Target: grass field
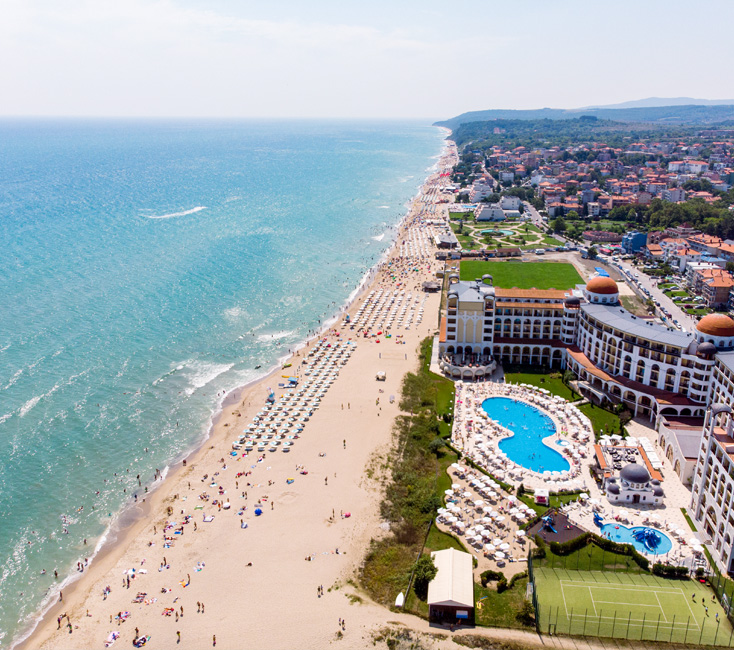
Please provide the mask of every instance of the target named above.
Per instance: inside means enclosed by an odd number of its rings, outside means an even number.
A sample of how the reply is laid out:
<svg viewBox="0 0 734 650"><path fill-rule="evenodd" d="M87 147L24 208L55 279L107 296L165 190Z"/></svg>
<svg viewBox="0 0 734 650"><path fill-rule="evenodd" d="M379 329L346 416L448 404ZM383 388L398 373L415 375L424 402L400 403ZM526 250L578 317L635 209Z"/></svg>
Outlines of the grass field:
<svg viewBox="0 0 734 650"><path fill-rule="evenodd" d="M501 288L540 289L569 289L583 282L572 264L548 262L497 262L473 260L467 260L460 263L460 280L472 280L488 273L493 276L494 285Z"/></svg>
<svg viewBox="0 0 734 650"><path fill-rule="evenodd" d="M505 381L512 383L526 383L549 390L553 394L558 395L569 401L579 400L581 396L577 394L570 388L559 378L555 377L551 377L546 373L541 371L535 372L528 371L524 368L516 372L514 367L508 365L505 369Z"/></svg>
<svg viewBox="0 0 734 650"><path fill-rule="evenodd" d="M541 633L554 632L560 634L582 635L684 643L689 646L702 644L729 647L734 643L732 628L711 589L695 581L668 580L647 574L563 570L540 567L535 569L535 575Z"/></svg>
<svg viewBox="0 0 734 650"><path fill-rule="evenodd" d="M592 426L597 437L605 433L610 435L616 433L620 433L621 425L619 417L615 414L590 403L586 403L577 408L590 419Z"/></svg>

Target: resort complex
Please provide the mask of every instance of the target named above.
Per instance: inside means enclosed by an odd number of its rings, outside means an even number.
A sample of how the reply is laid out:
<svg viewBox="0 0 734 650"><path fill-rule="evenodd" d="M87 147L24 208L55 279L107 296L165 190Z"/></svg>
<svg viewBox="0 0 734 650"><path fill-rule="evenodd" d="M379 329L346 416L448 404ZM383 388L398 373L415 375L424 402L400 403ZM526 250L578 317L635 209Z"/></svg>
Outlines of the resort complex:
<svg viewBox="0 0 734 650"><path fill-rule="evenodd" d="M689 573L712 571L718 576L734 570L734 519L731 514L734 483L734 421L729 404L734 403L734 320L724 313L704 315L689 333L629 312L619 301L622 285L604 273L594 272L586 282L559 284L562 288L530 289L507 286L513 282L521 286L533 263L505 262L514 274L496 287L491 273L463 281L463 263L447 270L440 328L434 342L433 368L456 382L451 443L468 461L452 466L454 484L446 491L447 505L438 511L438 526L461 537L481 557L478 570L516 572L533 554L525 541L535 534L535 543L567 543L588 533L619 544L630 544L642 556ZM628 413L629 424L612 431L594 426L599 413ZM542 611L545 589L538 578L536 612ZM563 391L553 390L553 373L569 383ZM731 596L724 586L717 591L727 612ZM546 262L549 276L563 262ZM514 377L534 378L533 384L511 381ZM555 503L540 520L536 513ZM567 633L578 633L569 618ZM474 272L482 263L469 262ZM675 624L667 630L677 636Z"/></svg>
<svg viewBox="0 0 734 650"><path fill-rule="evenodd" d="M490 275L473 281L461 281L456 273L450 275L445 312L442 316L438 345L441 368L450 376L462 379L474 379L491 375L497 363L541 366L571 370L579 379L579 389L600 401L606 399L627 406L634 414L653 421L660 415L672 415L702 417L709 402L714 368L726 363L728 351L734 350L734 320L724 314L709 314L699 321L692 333L679 332L633 315L620 305L618 284L609 277L598 276L569 290L502 289L493 287Z"/></svg>

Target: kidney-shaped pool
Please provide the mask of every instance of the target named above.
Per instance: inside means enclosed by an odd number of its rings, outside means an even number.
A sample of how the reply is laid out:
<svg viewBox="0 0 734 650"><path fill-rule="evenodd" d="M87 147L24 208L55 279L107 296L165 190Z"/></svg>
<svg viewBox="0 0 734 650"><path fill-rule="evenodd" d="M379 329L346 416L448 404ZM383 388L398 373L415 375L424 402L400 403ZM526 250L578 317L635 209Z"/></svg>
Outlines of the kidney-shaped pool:
<svg viewBox="0 0 734 650"><path fill-rule="evenodd" d="M509 459L521 466L536 472L553 471L565 471L570 469L570 464L563 455L543 443L542 439L556 432L556 428L551 418L536 408L526 403L503 397L492 397L483 401L481 408L494 420L515 434L511 437L499 441L499 447Z"/></svg>

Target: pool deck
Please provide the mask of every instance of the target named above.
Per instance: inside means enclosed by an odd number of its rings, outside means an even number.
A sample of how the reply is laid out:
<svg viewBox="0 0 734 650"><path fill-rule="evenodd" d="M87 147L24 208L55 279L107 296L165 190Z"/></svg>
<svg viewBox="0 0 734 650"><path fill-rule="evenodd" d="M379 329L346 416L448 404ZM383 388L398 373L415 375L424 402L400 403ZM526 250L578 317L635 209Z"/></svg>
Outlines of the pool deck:
<svg viewBox="0 0 734 650"><path fill-rule="evenodd" d="M554 421L558 431L569 428L569 415L576 415L573 409L566 411L566 402L539 393L535 387L506 384L495 381L479 383L456 382L455 418L452 433L452 443L467 456L494 476L516 486L522 483L531 490L546 488L553 494L561 490L583 490L589 497L573 501L560 509L579 529L600 532L593 519L595 512L601 513L605 523L620 523L629 526L649 526L665 533L674 545L664 559L675 564L693 566L702 559L694 557L688 541L697 536L704 543L708 538L691 530L681 511L681 507L689 507L691 491L680 482L669 461L657 444L657 433L643 422L634 420L627 425L627 432L636 438L648 438L658 449L663 465L662 473L665 495L664 502L657 506L642 504L611 504L588 472L595 462L593 432L588 439L582 435L591 429L588 419L574 417L570 422L578 427L571 435L557 436L568 441L580 456L574 462L572 471L561 481L562 474L547 476L517 466L506 458L496 447L498 440L506 436L501 427L490 422L480 405L488 397L501 396L527 402L543 411L543 404L538 403L539 398L546 398L545 403L557 407L557 412L548 414ZM556 434L544 438L545 443L561 449L555 445ZM478 444L484 444L484 450L479 448Z"/></svg>

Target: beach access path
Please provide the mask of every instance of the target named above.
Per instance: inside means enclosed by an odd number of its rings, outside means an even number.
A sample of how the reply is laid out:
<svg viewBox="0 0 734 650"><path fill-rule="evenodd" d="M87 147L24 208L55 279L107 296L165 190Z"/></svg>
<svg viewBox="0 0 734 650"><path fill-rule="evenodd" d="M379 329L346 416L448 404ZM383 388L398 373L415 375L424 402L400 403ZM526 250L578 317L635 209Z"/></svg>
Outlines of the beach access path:
<svg viewBox="0 0 734 650"><path fill-rule="evenodd" d="M277 384L281 369L229 402L202 449L187 459L140 508L142 517L93 563L74 588L66 592L22 648L102 648L113 631L121 635L114 643L127 648L138 634L151 636L149 644L157 648L205 648L216 643L219 648L269 648L324 647L342 634L342 647L365 647L367 637L396 615L363 598L362 604L347 596L356 590L347 582L354 576L373 538L384 533L378 511L385 482L385 461L392 449L392 425L397 414L402 376L417 367L419 342L436 332L440 294L427 296L423 323L395 331L392 339L376 336L365 337L340 321L320 337L334 343L352 340L357 346L290 453L265 452L261 463L257 452L235 459L228 455L233 442L265 402L268 386ZM438 265L433 255L400 257L413 229L431 231L423 221L425 202L437 203L437 188L449 181L439 174L455 161L455 154L445 157L423 188L422 199L415 201L398 235L389 266L385 262L368 289L404 290L420 296L422 281L434 278ZM198 497L204 492L216 499L221 485L232 508L221 511ZM169 521L184 529L171 548L164 548L163 529ZM314 341L291 358L293 371L315 345ZM349 308L353 319L366 293ZM385 382L375 381L378 370L387 373ZM133 602L139 592L145 594L140 603ZM262 515L253 514L259 500ZM183 525L183 517L192 516L191 523ZM402 621L421 620L399 615ZM132 568L136 577L126 582ZM204 523L204 514L214 518Z"/></svg>

